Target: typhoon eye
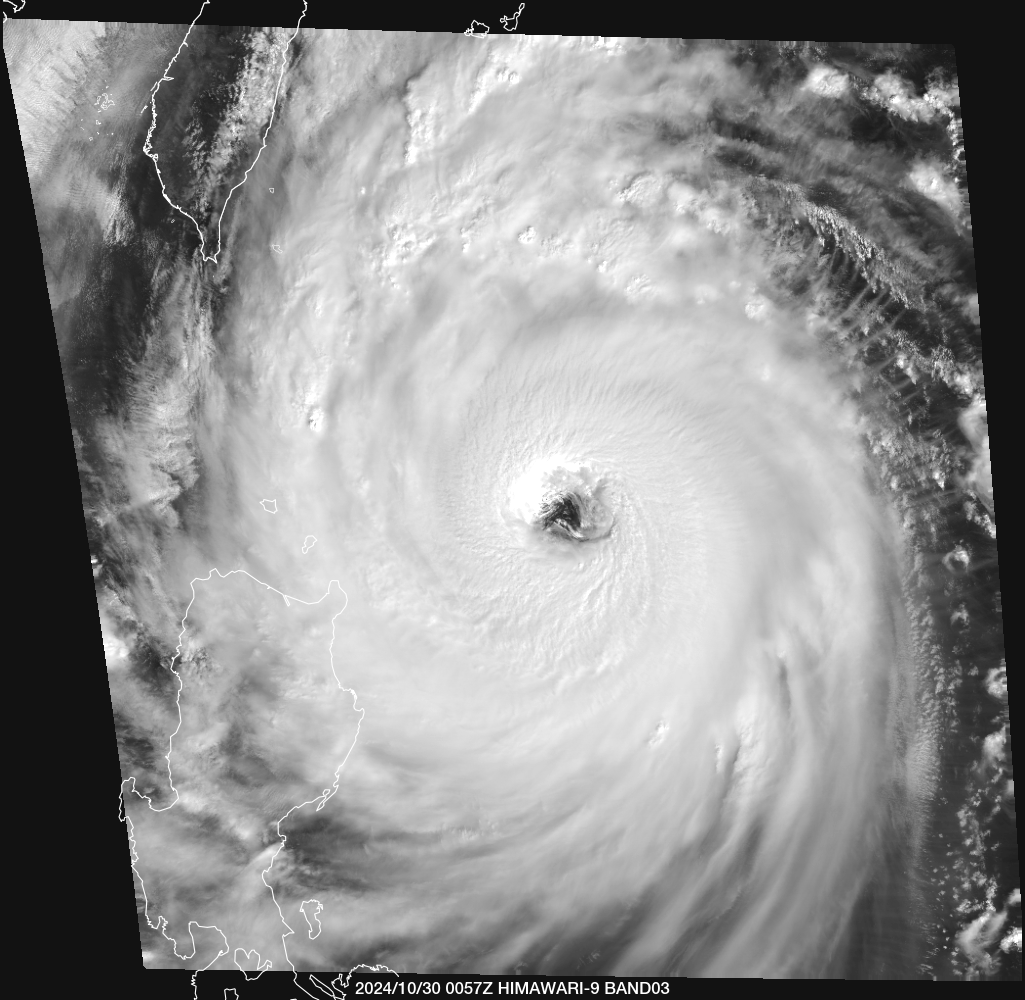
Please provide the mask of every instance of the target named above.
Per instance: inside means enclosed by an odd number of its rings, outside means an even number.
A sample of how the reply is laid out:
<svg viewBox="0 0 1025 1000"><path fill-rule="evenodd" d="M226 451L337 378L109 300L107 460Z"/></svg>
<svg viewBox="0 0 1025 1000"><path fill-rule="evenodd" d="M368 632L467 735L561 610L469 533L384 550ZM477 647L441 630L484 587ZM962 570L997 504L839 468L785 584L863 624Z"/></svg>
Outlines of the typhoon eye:
<svg viewBox="0 0 1025 1000"><path fill-rule="evenodd" d="M537 528L556 536L580 542L593 540L606 536L611 528L611 517L599 498L582 495L572 491L553 491L544 495L535 518Z"/></svg>
<svg viewBox="0 0 1025 1000"><path fill-rule="evenodd" d="M545 530L561 531L568 534L572 537L580 534L581 525L580 506L576 497L569 493L552 493L544 497L538 517L538 525Z"/></svg>
<svg viewBox="0 0 1025 1000"><path fill-rule="evenodd" d="M614 523L613 506L605 480L588 467L554 460L542 460L532 464L513 485L509 499L510 512L516 520L527 525L544 536L575 542L589 542L609 536Z"/></svg>

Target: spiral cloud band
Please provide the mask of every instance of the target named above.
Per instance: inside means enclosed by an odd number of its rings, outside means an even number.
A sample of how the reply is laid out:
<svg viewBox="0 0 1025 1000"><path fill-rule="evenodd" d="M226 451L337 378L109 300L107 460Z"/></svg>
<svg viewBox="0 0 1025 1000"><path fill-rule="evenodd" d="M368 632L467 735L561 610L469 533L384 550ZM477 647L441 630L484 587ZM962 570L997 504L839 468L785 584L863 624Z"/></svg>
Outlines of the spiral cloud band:
<svg viewBox="0 0 1025 1000"><path fill-rule="evenodd" d="M536 35L473 37L251 29L238 85L217 127L190 119L220 38L198 28L186 48L169 34L135 72L147 85L145 185L94 198L107 248L140 247L148 288L128 345L119 405L73 404L95 562L147 966L339 972L363 962L413 972L801 977L918 975L926 905L922 860L951 676L928 649L934 574L952 578L972 561L967 542L924 559L926 488L954 488L971 524L995 537L981 367L930 333L979 325L960 248L970 221L942 164L863 137L867 107L932 150L950 141L957 86L936 75L917 89L897 74L782 61L769 71L725 46ZM893 368L912 386L944 386L967 440L956 461L894 403ZM38 215L54 196L22 125ZM81 293L70 264L50 286L54 310ZM87 366L69 333L61 353L69 386Z"/></svg>
<svg viewBox="0 0 1025 1000"><path fill-rule="evenodd" d="M281 830L296 843L276 859L269 883L299 867L342 867L353 886L318 892L326 938L346 960L374 954L397 968L561 971L585 956L617 972L807 974L827 965L883 837L900 778L898 690L911 676L902 649L897 530L874 495L856 421L804 315L774 309L757 295L767 270L727 217L710 226L700 159L687 143L674 147L653 137L650 120L706 113L705 72L720 73L719 88L741 85L716 56L677 64L657 50L614 57L592 45L535 41L484 51L462 48L374 116L354 117L312 167L294 166L274 240L289 252L253 263L252 300L239 304L232 351L254 359L247 406L218 401L215 449L243 494L285 488L294 519L316 524L315 566L342 576L349 606L335 624L335 669L367 709L356 750L346 763L332 821L296 813ZM263 556L280 579L292 524L280 518L261 530ZM561 532L543 522L554 496L575 505ZM305 743L276 752L312 773ZM225 666L241 683L255 669L248 653ZM221 599L216 587L200 595L199 620ZM318 763L331 775L339 747L329 746ZM307 713L278 693L276 711Z"/></svg>

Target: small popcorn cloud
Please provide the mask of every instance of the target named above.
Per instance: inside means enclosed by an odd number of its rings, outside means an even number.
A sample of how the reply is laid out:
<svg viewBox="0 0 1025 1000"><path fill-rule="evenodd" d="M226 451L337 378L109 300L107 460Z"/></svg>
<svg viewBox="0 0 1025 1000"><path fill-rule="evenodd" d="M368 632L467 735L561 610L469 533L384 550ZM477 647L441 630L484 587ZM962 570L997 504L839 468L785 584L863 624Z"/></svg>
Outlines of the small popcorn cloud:
<svg viewBox="0 0 1025 1000"><path fill-rule="evenodd" d="M813 68L809 74L804 84L805 88L820 96L832 98L839 98L847 93L850 85L847 75L831 67L819 65Z"/></svg>
<svg viewBox="0 0 1025 1000"><path fill-rule="evenodd" d="M869 92L870 97L907 121L928 122L932 121L937 113L935 107L927 100L917 97L910 82L890 71L875 78L873 86Z"/></svg>
<svg viewBox="0 0 1025 1000"><path fill-rule="evenodd" d="M916 163L908 175L909 182L917 191L956 217L960 215L962 208L962 198L956 184L948 175L941 165L935 162L923 162Z"/></svg>

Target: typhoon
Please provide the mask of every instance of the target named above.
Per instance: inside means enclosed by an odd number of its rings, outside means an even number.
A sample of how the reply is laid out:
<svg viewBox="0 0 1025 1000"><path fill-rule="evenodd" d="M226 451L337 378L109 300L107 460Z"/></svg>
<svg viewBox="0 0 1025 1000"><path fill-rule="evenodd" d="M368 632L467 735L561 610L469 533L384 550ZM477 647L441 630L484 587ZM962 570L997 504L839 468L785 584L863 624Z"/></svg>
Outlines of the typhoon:
<svg viewBox="0 0 1025 1000"><path fill-rule="evenodd" d="M530 35L490 37L203 26L92 28L55 46L85 93L110 93L107 125L75 138L71 97L61 98L69 154L52 156L55 125L23 112L21 124L76 443L115 722L145 964L151 967L341 973L362 962L405 972L976 979L1014 960L1012 886L982 845L1014 833L1005 694L996 621L995 526L956 61L950 49L749 46ZM937 800L964 741L964 698L985 706L987 747ZM16 58L35 26L5 41L15 89L44 86Z"/></svg>

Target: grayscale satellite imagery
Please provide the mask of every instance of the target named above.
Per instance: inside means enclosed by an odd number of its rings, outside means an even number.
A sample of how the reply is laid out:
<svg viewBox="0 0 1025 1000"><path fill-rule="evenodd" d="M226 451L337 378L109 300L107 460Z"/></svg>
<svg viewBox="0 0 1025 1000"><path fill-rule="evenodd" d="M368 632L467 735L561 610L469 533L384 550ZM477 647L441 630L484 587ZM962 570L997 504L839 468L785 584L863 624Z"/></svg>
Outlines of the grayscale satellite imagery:
<svg viewBox="0 0 1025 1000"><path fill-rule="evenodd" d="M636 25L529 3L379 11L302 3L250 7L211 1L114 9L134 21L57 20L44 2L4 2L11 212L19 248L19 318L42 353L31 378L53 387L33 437L56 530L47 559L68 580L62 624L82 675L79 797L97 800L92 885L102 910L75 904L122 958L108 996L224 999L541 993L682 996L680 978L1020 980L1022 925L994 485L1009 457L991 442L985 375L1000 375L983 343L968 172L976 81L961 43L688 40Z"/></svg>

